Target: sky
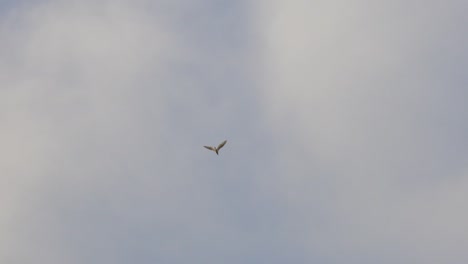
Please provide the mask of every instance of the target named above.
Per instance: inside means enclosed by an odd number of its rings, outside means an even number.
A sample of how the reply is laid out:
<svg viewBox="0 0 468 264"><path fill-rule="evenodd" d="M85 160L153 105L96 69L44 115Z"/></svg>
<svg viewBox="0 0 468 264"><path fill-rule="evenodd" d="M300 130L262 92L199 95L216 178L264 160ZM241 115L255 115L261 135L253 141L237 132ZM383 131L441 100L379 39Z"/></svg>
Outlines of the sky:
<svg viewBox="0 0 468 264"><path fill-rule="evenodd" d="M1 1L0 7L0 262L16 264L37 263L121 263L204 263L240 263L453 264L468 263L468 74L468 33L465 0L434 1L306 0L281 1L149 0L90 1L86 0ZM229 140L218 156L202 147Z"/></svg>

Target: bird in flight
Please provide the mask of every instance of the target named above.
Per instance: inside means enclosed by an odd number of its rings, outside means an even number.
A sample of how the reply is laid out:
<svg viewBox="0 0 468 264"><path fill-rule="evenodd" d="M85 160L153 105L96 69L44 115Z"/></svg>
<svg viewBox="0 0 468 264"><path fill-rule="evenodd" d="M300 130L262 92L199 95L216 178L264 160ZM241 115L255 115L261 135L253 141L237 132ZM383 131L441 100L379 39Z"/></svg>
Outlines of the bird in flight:
<svg viewBox="0 0 468 264"><path fill-rule="evenodd" d="M219 155L218 152L227 142L227 140L225 140L216 147L206 146L204 146L205 148L213 151L216 152L217 155Z"/></svg>

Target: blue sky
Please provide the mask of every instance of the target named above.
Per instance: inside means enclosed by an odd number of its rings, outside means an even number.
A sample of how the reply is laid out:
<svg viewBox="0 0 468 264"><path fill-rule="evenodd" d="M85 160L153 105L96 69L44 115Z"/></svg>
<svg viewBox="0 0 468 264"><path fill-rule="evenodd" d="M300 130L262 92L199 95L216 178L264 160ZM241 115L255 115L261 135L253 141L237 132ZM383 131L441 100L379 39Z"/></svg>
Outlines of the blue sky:
<svg viewBox="0 0 468 264"><path fill-rule="evenodd" d="M67 1L9 1L0 3L0 204L0 263L425 263L464 263L468 261L468 215L465 204L468 198L468 99L466 4L455 0L443 1L254 1ZM218 157L201 146L215 145L225 139L229 141Z"/></svg>

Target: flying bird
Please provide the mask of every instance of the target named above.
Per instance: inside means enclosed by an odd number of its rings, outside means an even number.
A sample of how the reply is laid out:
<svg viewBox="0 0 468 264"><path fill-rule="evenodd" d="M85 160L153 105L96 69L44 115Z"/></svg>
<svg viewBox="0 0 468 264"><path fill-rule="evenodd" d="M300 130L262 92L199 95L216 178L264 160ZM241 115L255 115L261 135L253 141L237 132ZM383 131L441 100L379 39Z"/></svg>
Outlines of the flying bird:
<svg viewBox="0 0 468 264"><path fill-rule="evenodd" d="M227 140L224 141L217 146L218 147L204 146L204 147L215 152L216 152L217 155L219 155L218 152L227 142Z"/></svg>

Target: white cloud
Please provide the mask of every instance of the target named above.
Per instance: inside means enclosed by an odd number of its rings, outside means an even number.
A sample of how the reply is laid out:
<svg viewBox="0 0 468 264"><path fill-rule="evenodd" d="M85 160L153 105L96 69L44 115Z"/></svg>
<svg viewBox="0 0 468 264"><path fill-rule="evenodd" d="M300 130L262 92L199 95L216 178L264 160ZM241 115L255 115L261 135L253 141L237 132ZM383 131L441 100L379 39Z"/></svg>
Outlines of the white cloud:
<svg viewBox="0 0 468 264"><path fill-rule="evenodd" d="M461 150L468 127L459 121L466 119L466 105L459 97L466 97L466 77L461 77L457 72L466 65L466 51L458 40L464 31L458 26L463 20L458 1L450 1L442 8L435 3L424 3L423 8L414 2L328 1L276 1L268 8L262 9L259 22L266 49L262 55L265 59L265 68L263 92L275 135L281 143L284 194L296 211L291 217L304 235L303 244L308 242L311 260L325 258L326 262L349 263L459 263L467 260L464 251L468 242L467 215L459 201L468 199L459 189L466 189L466 163L468 153Z"/></svg>
<svg viewBox="0 0 468 264"><path fill-rule="evenodd" d="M237 190L245 184L251 185L256 181L243 172L254 170L252 158L236 164L204 152L202 144L213 144L229 136L229 146L240 154L250 143L241 136L252 131L252 125L244 123L240 126L234 124L250 118L249 101L242 98L247 88L232 89L247 82L243 62L247 56L241 47L243 30L233 23L240 16L224 15L232 10L219 7L208 1L196 5L183 1L100 1L45 1L38 4L15 7L1 22L0 37L7 40L0 43L1 71L0 110L3 126L0 143L2 194L1 232L0 245L8 250L0 251L0 262L37 263L160 263L198 261L218 263L228 255L258 254L249 252L252 244L258 244L269 238L247 232L260 224L260 220L250 221L247 214L256 206L246 204L257 199L251 195L255 190ZM239 109L233 101L243 99L243 108ZM230 33L227 38L220 37L227 29ZM228 167L224 175L219 168ZM222 157L230 156L227 150Z"/></svg>
<svg viewBox="0 0 468 264"><path fill-rule="evenodd" d="M467 214L462 210L467 186L466 149L466 107L464 101L466 54L461 24L465 18L453 0L443 6L427 2L422 9L415 3L390 2L377 4L369 1L292 1L239 2L226 4L208 0L196 2L180 1L46 1L13 6L0 21L0 146L0 202L2 209L0 216L0 262L17 263L188 263L312 263L458 263L466 260ZM226 138L229 142L221 156L205 153L202 145L215 143Z"/></svg>
<svg viewBox="0 0 468 264"><path fill-rule="evenodd" d="M109 257L115 248L108 246L99 229L122 220L104 217L111 223L102 223L103 212L119 214L119 210L129 212L131 205L118 205L125 202L125 197L141 195L133 199L147 199L150 191L157 192L161 187L135 190L155 182L150 176L151 171L139 168L161 155L153 149L160 148L165 102L160 95L164 63L173 60L178 48L171 43L173 37L149 13L121 2L101 3L44 2L37 5L17 10L2 20L1 68L2 75L0 92L2 129L1 143L3 208L1 230L3 235L0 243L5 250L0 255L1 262L22 263L36 262L59 263L80 263L84 259ZM131 175L140 173L146 175L131 181ZM100 254L101 245L105 252Z"/></svg>

